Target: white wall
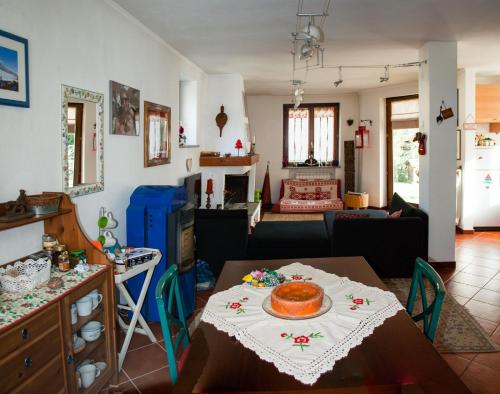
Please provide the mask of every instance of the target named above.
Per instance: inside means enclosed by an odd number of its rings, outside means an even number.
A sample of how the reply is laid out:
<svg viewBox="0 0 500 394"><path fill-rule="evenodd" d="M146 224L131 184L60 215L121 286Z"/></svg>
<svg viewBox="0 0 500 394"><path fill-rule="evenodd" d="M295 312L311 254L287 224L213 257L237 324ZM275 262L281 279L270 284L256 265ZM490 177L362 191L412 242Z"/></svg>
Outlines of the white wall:
<svg viewBox="0 0 500 394"><path fill-rule="evenodd" d="M238 151L234 148L237 138L241 140L245 148L245 142L249 141L246 131L245 115L243 99L244 89L244 85L242 76L238 74L216 74L207 76L206 85L206 124L204 146L207 150L221 151L221 154L230 153L237 156ZM215 119L220 110L221 105L225 106L223 111L227 114L228 120L222 132L222 137L220 137L220 131L216 124ZM241 149L240 154L244 154Z"/></svg>
<svg viewBox="0 0 500 394"><path fill-rule="evenodd" d="M185 145L196 145L198 142L198 127L197 120L198 122L199 105L198 84L196 80L182 80L179 87L180 91L179 93L180 109L179 119L183 126L184 130L184 134L186 137Z"/></svg>
<svg viewBox="0 0 500 394"><path fill-rule="evenodd" d="M289 170L282 168L283 136L283 104L289 104L291 100L290 96L247 96L250 130L251 134L256 136L256 152L260 154L260 161L257 166L256 188L261 190L268 160L270 164L270 175L272 199L273 203L278 201L281 180L289 177ZM304 96L304 103L340 103L340 168L335 170L335 177L341 179L343 188L344 184L344 174L342 166L344 162L343 151L344 140L353 140L355 129L359 120L359 113L358 96L355 92L351 94ZM353 126L348 126L346 122L351 117L354 121Z"/></svg>
<svg viewBox="0 0 500 394"><path fill-rule="evenodd" d="M199 149L179 149L177 142L180 75L188 76L204 89L205 75L199 68L184 58L111 2L99 0L23 0L0 0L0 25L3 30L27 38L29 42L30 108L24 109L0 105L0 134L2 138L0 146L0 201L16 199L19 189L24 188L30 194L46 191L62 191L60 119L61 83L105 94L104 147L105 151L104 192L75 198L81 223L92 238L97 236L97 218L100 205L112 210L119 223L118 229L114 232L121 242L125 242L126 227L125 212L131 192L140 184L178 184L186 174L185 161L189 156L193 158L192 172L198 172ZM141 119L141 133L139 137L109 136L109 79L140 89L141 101L146 100L172 107L172 164L143 169L143 132ZM0 264L40 249L43 224L39 223L0 233ZM200 113L198 123L203 130L204 113Z"/></svg>
<svg viewBox="0 0 500 394"><path fill-rule="evenodd" d="M370 127L370 147L362 150L362 161L361 182L360 191L369 193L370 200L369 203L372 206L381 207L386 206L387 202L386 157L387 152L386 145L386 98L417 94L418 92L418 82L412 83L364 90L360 94L360 119L371 119L374 124Z"/></svg>

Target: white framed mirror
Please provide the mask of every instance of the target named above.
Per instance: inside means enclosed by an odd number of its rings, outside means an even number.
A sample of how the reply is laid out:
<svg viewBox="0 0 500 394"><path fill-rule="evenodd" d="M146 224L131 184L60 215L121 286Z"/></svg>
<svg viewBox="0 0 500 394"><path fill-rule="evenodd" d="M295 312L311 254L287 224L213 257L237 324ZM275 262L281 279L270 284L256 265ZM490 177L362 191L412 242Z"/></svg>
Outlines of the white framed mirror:
<svg viewBox="0 0 500 394"><path fill-rule="evenodd" d="M69 86L62 84L61 120L62 136L63 190L72 197L94 193L104 190L104 159L103 155L104 117L104 98L103 94Z"/></svg>

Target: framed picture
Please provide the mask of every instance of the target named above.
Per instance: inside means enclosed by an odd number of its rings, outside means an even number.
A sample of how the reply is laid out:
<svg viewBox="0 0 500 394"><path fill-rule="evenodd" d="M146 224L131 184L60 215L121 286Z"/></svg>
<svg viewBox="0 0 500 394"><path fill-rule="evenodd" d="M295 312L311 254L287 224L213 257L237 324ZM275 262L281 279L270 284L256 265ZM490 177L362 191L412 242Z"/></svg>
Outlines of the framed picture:
<svg viewBox="0 0 500 394"><path fill-rule="evenodd" d="M461 129L457 129L456 132L456 152L456 160L461 160Z"/></svg>
<svg viewBox="0 0 500 394"><path fill-rule="evenodd" d="M140 128L140 91L131 87L112 81L110 81L111 111L111 117L110 134L133 136L138 136Z"/></svg>
<svg viewBox="0 0 500 394"><path fill-rule="evenodd" d="M28 40L4 31L0 29L0 104L23 107L29 107L29 84L28 61Z"/></svg>
<svg viewBox="0 0 500 394"><path fill-rule="evenodd" d="M150 167L170 163L171 157L171 108L146 101L144 103L144 167Z"/></svg>

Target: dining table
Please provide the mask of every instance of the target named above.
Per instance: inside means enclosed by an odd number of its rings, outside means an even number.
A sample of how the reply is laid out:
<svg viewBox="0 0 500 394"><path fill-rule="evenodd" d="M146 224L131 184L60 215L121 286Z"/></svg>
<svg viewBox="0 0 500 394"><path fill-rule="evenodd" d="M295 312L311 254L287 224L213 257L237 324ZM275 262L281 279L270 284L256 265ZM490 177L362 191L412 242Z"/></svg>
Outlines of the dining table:
<svg viewBox="0 0 500 394"><path fill-rule="evenodd" d="M352 348L345 357L336 361L332 369L322 374L312 385L302 383L289 374L282 373L271 363L263 360L253 351L245 347L235 338L202 320L191 337L191 347L172 393L265 393L276 392L299 393L305 392L319 393L471 393L403 308L388 318L358 345ZM389 290L362 256L352 257L332 257L303 259L227 261L216 284L213 294L229 289L242 283L242 278L250 272L264 267L275 270L296 262L370 286L385 290Z"/></svg>

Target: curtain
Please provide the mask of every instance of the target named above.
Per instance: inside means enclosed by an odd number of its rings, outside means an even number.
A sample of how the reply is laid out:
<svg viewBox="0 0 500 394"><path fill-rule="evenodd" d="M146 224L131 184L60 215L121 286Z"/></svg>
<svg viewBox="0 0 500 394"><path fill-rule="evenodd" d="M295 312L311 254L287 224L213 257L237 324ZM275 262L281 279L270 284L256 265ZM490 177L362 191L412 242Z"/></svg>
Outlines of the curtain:
<svg viewBox="0 0 500 394"><path fill-rule="evenodd" d="M299 109L290 109L288 113L288 157L289 162L304 162L308 157L309 131L309 109L297 108Z"/></svg>
<svg viewBox="0 0 500 394"><path fill-rule="evenodd" d="M418 98L416 99L396 101L392 102L391 113L392 129L411 129L419 127L418 123L419 115L419 103Z"/></svg>
<svg viewBox="0 0 500 394"><path fill-rule="evenodd" d="M320 162L329 162L333 161L333 151L334 129L334 109L331 107L316 107L314 110L314 158Z"/></svg>

